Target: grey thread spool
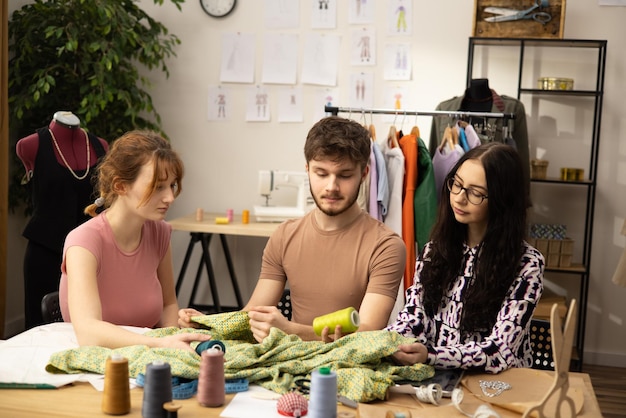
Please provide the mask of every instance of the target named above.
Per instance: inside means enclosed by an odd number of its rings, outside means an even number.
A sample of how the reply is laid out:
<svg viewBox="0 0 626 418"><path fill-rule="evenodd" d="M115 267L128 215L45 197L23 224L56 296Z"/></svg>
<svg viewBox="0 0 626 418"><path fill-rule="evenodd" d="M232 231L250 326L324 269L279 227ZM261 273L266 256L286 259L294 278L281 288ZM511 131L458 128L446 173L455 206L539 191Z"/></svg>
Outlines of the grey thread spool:
<svg viewBox="0 0 626 418"><path fill-rule="evenodd" d="M335 372L328 367L320 367L319 369L312 372L311 379L311 387L309 405L309 410L308 414L310 418L335 418L337 415L337 377Z"/></svg>
<svg viewBox="0 0 626 418"><path fill-rule="evenodd" d="M142 418L167 418L168 412L164 409L163 405L168 402L172 402L172 388L171 369L169 364L161 361L156 361L146 366L145 380L142 409Z"/></svg>

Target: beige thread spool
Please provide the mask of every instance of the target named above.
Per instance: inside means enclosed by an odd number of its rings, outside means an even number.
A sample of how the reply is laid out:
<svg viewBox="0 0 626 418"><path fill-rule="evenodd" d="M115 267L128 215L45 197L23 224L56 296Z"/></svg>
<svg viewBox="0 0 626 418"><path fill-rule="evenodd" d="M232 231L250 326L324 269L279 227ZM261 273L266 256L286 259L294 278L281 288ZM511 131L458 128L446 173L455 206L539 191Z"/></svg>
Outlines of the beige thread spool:
<svg viewBox="0 0 626 418"><path fill-rule="evenodd" d="M129 413L131 408L130 399L128 360L117 353L113 353L106 361L105 370L104 390L101 407L103 412L110 415L123 415Z"/></svg>
<svg viewBox="0 0 626 418"><path fill-rule="evenodd" d="M203 209L201 208L197 208L195 217L196 221L201 222L203 219Z"/></svg>

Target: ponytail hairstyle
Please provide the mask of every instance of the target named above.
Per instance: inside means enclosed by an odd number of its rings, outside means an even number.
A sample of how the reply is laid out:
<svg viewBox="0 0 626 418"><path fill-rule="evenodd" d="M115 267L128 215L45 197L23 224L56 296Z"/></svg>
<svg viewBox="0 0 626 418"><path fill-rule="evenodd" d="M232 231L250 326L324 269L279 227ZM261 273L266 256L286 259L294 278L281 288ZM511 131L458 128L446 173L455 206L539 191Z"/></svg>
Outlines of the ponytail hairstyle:
<svg viewBox="0 0 626 418"><path fill-rule="evenodd" d="M174 196L178 196L182 190L181 182L184 174L184 166L178 154L172 148L170 143L155 132L146 130L135 130L126 133L114 141L111 147L97 167L96 172L94 189L99 194L94 202L86 207L84 213L93 216L110 206L118 197L119 186L123 184L132 184L137 178L142 167L149 162L154 162L154 172L152 182L140 204L145 204L152 196L159 182L164 180L169 174L173 174L176 186Z"/></svg>

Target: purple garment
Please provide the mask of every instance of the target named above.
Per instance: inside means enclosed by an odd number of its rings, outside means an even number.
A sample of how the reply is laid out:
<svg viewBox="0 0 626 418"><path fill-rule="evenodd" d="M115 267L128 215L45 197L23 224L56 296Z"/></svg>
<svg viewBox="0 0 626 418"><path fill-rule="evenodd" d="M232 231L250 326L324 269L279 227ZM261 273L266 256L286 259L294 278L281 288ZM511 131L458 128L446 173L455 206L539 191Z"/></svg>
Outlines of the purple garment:
<svg viewBox="0 0 626 418"><path fill-rule="evenodd" d="M442 189L446 177L452 168L460 158L463 153L462 149L459 146L452 150L447 148L443 152L440 146L438 146L433 156L432 162L435 180L435 184L438 201L439 201Z"/></svg>
<svg viewBox="0 0 626 418"><path fill-rule="evenodd" d="M370 174L369 203L369 207L368 211L371 216L376 219L382 222L382 215L379 210L378 197L378 177L375 157L374 152L372 147L370 154Z"/></svg>

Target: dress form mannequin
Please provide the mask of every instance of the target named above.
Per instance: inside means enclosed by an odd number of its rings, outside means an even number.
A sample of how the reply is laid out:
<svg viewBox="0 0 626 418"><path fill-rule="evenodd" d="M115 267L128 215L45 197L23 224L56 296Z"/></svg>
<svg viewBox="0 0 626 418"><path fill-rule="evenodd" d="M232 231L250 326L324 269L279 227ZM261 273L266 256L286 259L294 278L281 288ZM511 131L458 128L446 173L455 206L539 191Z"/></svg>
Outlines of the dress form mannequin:
<svg viewBox="0 0 626 418"><path fill-rule="evenodd" d="M86 135L85 131L80 128L80 121L78 117L71 112L63 111L59 111L54 114L53 118L48 127L53 134L55 139L59 146L61 153L60 155L55 146L55 154L60 165L65 165L63 159L64 157L72 170L85 170L87 167L87 158ZM36 158L39 146L39 137L37 133L34 133L19 140L16 145L16 152L25 167L27 178L29 181L34 172ZM90 159L90 163L96 161L97 157L94 147L89 147ZM103 139L99 139L105 150L108 150L108 143Z"/></svg>
<svg viewBox="0 0 626 418"><path fill-rule="evenodd" d="M28 239L24 262L25 324L27 330L44 322L41 315L41 299L47 293L58 290L63 243L68 232L89 218L82 210L94 200L91 176L98 161L108 150L108 142L81 129L79 119L70 112L56 112L49 126L37 130L36 132L19 140L16 146L16 152L25 167L33 205L33 214L23 232L23 236Z"/></svg>
<svg viewBox="0 0 626 418"><path fill-rule="evenodd" d="M491 112L493 101L493 94L489 86L488 79L472 79L469 86L465 91L460 110L480 112Z"/></svg>

